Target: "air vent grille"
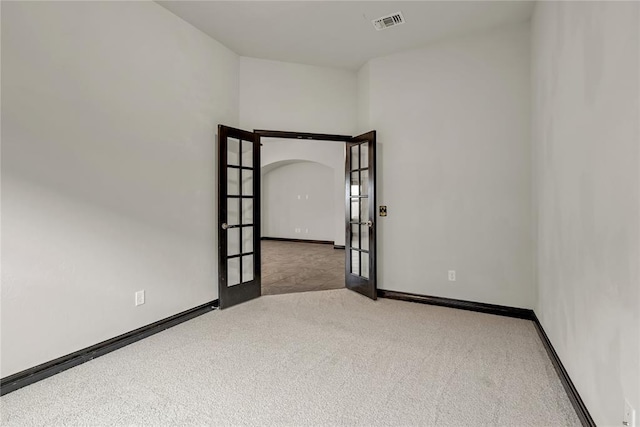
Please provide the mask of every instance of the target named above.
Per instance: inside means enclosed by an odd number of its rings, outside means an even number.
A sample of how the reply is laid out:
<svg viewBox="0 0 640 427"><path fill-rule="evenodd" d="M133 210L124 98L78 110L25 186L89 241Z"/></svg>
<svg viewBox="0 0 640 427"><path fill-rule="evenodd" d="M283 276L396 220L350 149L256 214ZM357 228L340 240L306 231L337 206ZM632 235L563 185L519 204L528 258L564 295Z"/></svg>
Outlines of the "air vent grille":
<svg viewBox="0 0 640 427"><path fill-rule="evenodd" d="M401 12L397 12L392 14L378 18L379 19L372 20L373 25L378 31L386 29L397 25L404 24L405 22L404 18Z"/></svg>

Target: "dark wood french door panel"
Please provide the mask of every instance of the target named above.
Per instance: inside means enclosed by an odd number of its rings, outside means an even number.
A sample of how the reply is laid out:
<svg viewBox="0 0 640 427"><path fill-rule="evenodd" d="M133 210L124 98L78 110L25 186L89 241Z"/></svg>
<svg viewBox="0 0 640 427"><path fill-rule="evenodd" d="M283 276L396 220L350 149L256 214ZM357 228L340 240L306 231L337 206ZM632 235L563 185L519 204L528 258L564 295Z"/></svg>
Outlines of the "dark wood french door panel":
<svg viewBox="0 0 640 427"><path fill-rule="evenodd" d="M261 292L260 236L260 153L259 138L255 133L220 125L218 129L218 221L219 291L220 309L226 308L260 296Z"/></svg>
<svg viewBox="0 0 640 427"><path fill-rule="evenodd" d="M373 299L377 299L376 268L376 223L375 218L376 200L375 194L376 164L376 131L371 131L362 135L352 138L347 142L345 168L346 233L345 252L345 280L347 288Z"/></svg>

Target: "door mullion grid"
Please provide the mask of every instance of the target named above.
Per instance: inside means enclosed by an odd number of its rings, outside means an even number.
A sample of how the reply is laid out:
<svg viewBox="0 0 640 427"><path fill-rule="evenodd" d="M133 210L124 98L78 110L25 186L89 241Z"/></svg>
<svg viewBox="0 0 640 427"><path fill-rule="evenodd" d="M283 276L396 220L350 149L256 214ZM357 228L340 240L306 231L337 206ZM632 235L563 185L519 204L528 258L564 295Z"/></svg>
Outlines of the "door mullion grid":
<svg viewBox="0 0 640 427"><path fill-rule="evenodd" d="M250 252L242 253L241 251L241 253L233 255L228 256L228 259L243 257L242 256L254 255L254 252Z"/></svg>
<svg viewBox="0 0 640 427"><path fill-rule="evenodd" d="M253 275L254 281L261 276L261 257L260 234L260 205L255 201L259 200L261 182L260 181L260 147L261 145L259 137L251 143L252 149L252 170L251 168L253 186L252 197L252 222L254 225L252 229L253 242L252 246L253 250ZM261 279L259 279L260 285L261 287Z"/></svg>
<svg viewBox="0 0 640 427"><path fill-rule="evenodd" d="M220 240L220 250L223 254L219 259L219 268L225 273L219 276L222 283L220 291L221 293L228 287L228 232L221 227L221 223L228 223L228 171L228 139L226 136L226 131L222 131L225 133L219 134L220 147L219 152L220 159L219 168L220 181L218 185L220 212L217 213L223 217L219 221L218 235ZM227 264L223 267L222 262Z"/></svg>
<svg viewBox="0 0 640 427"><path fill-rule="evenodd" d="M243 250L242 246L243 244L243 226L242 228L243 220L243 197L242 199L243 191L243 170L241 166L239 169L239 197L238 201L239 223L239 253L242 254ZM243 281L243 258L241 255L239 258L239 285L242 285ZM239 166L243 165L242 159L243 147L243 141L239 138L239 150L238 159Z"/></svg>
<svg viewBox="0 0 640 427"><path fill-rule="evenodd" d="M358 217L359 221L358 228L358 248L362 249L362 212L362 198L358 198ZM361 169L362 165L360 164L361 156L361 144L358 144L357 156L358 162L358 195L362 195L361 192L362 187L361 174ZM360 252L358 252L358 275L361 276L362 270L362 256Z"/></svg>

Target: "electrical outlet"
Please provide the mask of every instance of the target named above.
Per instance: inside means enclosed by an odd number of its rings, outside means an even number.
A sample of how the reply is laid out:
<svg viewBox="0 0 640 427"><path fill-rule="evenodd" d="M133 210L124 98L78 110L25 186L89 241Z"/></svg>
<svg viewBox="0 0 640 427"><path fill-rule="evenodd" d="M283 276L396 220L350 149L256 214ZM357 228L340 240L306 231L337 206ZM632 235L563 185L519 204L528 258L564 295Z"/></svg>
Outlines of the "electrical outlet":
<svg viewBox="0 0 640 427"><path fill-rule="evenodd" d="M135 306L137 306L141 305L145 303L145 291L143 290L139 291L138 290L135 294Z"/></svg>
<svg viewBox="0 0 640 427"><path fill-rule="evenodd" d="M305 230L305 234L308 234L309 230L307 227Z"/></svg>
<svg viewBox="0 0 640 427"><path fill-rule="evenodd" d="M448 273L448 280L451 281L456 281L456 271L454 270L449 270Z"/></svg>
<svg viewBox="0 0 640 427"><path fill-rule="evenodd" d="M629 402L625 399L624 415L623 420L623 425L626 427L636 427L635 415L635 411Z"/></svg>

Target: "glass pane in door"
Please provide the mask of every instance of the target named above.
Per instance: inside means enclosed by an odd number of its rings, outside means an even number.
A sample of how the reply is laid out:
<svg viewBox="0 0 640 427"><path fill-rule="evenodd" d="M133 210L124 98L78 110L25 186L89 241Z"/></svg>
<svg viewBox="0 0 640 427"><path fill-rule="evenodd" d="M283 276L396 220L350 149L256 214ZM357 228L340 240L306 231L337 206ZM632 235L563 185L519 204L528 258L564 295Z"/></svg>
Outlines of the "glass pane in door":
<svg viewBox="0 0 640 427"><path fill-rule="evenodd" d="M368 170L365 169L360 171L359 194L363 195L367 195L368 193Z"/></svg>
<svg viewBox="0 0 640 427"><path fill-rule="evenodd" d="M365 224L366 225L361 225L361 249L368 251L369 249L369 226Z"/></svg>
<svg viewBox="0 0 640 427"><path fill-rule="evenodd" d="M360 188L360 178L359 173L360 172L356 171L351 173L351 195L353 196L357 196L361 194L362 194Z"/></svg>
<svg viewBox="0 0 640 427"><path fill-rule="evenodd" d="M351 273L356 275L360 275L360 252L356 250L351 250Z"/></svg>
<svg viewBox="0 0 640 427"><path fill-rule="evenodd" d="M254 274L253 255L247 255L242 257L242 282L244 283L252 281L254 278Z"/></svg>
<svg viewBox="0 0 640 427"><path fill-rule="evenodd" d="M239 162L240 142L238 139L232 138L227 138L227 164L230 165L239 166L240 164Z"/></svg>
<svg viewBox="0 0 640 427"><path fill-rule="evenodd" d="M252 224L253 222L253 214L254 216L253 207L253 199L242 199L242 223L245 224Z"/></svg>
<svg viewBox="0 0 640 427"><path fill-rule="evenodd" d="M360 236L359 229L361 227L357 224L352 224L351 227L351 247L356 249L360 248Z"/></svg>
<svg viewBox="0 0 640 427"><path fill-rule="evenodd" d="M235 168L227 167L227 193L229 196L234 195L236 196L239 195L240 181L239 173L239 169Z"/></svg>
<svg viewBox="0 0 640 427"><path fill-rule="evenodd" d="M236 258L229 258L227 261L227 271L228 275L227 286L234 286L240 284L240 260L237 256Z"/></svg>
<svg viewBox="0 0 640 427"><path fill-rule="evenodd" d="M242 230L242 253L249 253L253 251L253 241L254 237L253 232L253 227L243 227Z"/></svg>
<svg viewBox="0 0 640 427"><path fill-rule="evenodd" d="M240 253L240 228L229 228L227 231L227 256L236 255Z"/></svg>
<svg viewBox="0 0 640 427"><path fill-rule="evenodd" d="M359 147L358 145L355 145L350 148L351 152L351 163L350 168L351 170L355 170L359 169Z"/></svg>
<svg viewBox="0 0 640 427"><path fill-rule="evenodd" d="M250 141L242 141L242 166L248 167L252 167L253 165L253 143Z"/></svg>
<svg viewBox="0 0 640 427"><path fill-rule="evenodd" d="M356 198L351 200L351 213L350 217L352 222L359 222L359 200L360 199Z"/></svg>
<svg viewBox="0 0 640 427"><path fill-rule="evenodd" d="M361 223L365 223L370 219L369 216L369 202L368 198L364 197L360 199L360 221Z"/></svg>
<svg viewBox="0 0 640 427"><path fill-rule="evenodd" d="M239 199L237 198L227 198L227 216L226 223L229 225L235 225L239 224L240 220Z"/></svg>
<svg viewBox="0 0 640 427"><path fill-rule="evenodd" d="M361 271L360 275L365 278L369 278L369 255L370 254L362 252L364 253L361 253Z"/></svg>
<svg viewBox="0 0 640 427"><path fill-rule="evenodd" d="M253 195L253 171L244 169L242 171L242 195Z"/></svg>
<svg viewBox="0 0 640 427"><path fill-rule="evenodd" d="M360 144L360 168L367 168L368 166L368 145L365 141L365 143Z"/></svg>

